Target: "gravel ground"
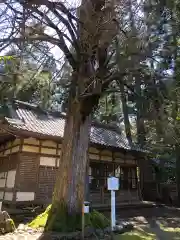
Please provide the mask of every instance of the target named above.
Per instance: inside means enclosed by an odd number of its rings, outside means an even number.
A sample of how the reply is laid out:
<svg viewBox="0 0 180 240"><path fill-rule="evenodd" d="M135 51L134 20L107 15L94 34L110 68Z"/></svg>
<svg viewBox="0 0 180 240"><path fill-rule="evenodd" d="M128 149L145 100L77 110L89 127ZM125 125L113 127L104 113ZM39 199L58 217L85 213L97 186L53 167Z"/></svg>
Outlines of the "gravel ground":
<svg viewBox="0 0 180 240"><path fill-rule="evenodd" d="M146 232L147 238L133 238L140 240L140 239L145 240L145 239L152 240L150 239L159 240L180 240L180 210L179 208L169 207L154 207L154 208L139 210L134 210L130 212L118 213L118 218L121 219L131 222L139 232L145 235Z"/></svg>
<svg viewBox="0 0 180 240"><path fill-rule="evenodd" d="M127 210L123 211L123 210L117 212L117 219L120 220L128 221L132 222L137 229L141 229L151 234L154 234L155 238L152 239L163 240L171 240L173 239L180 240L180 231L174 231L174 229L180 227L180 209L167 207L154 207L149 209ZM58 235L47 235L43 236L42 229L36 231L30 228L24 227L26 225L20 224L16 231L12 233L0 236L0 240L49 240L54 239L58 240ZM166 229L171 229L168 231L164 230ZM162 227L160 227L163 226L163 230Z"/></svg>

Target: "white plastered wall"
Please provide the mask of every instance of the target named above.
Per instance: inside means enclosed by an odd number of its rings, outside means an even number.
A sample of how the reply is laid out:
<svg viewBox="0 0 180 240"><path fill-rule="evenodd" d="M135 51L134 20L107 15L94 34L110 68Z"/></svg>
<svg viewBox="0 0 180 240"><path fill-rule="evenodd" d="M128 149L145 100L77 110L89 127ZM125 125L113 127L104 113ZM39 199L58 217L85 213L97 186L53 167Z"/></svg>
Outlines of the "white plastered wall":
<svg viewBox="0 0 180 240"><path fill-rule="evenodd" d="M5 187L6 177L6 172L1 172L0 175L0 187Z"/></svg>
<svg viewBox="0 0 180 240"><path fill-rule="evenodd" d="M50 157L41 156L40 159L40 165L43 166L49 166L54 167L56 164L56 158Z"/></svg>
<svg viewBox="0 0 180 240"><path fill-rule="evenodd" d="M4 194L4 192L2 190L0 193L0 200L3 200Z"/></svg>
<svg viewBox="0 0 180 240"><path fill-rule="evenodd" d="M35 193L33 192L17 192L16 195L16 201L33 201L35 198Z"/></svg>
<svg viewBox="0 0 180 240"><path fill-rule="evenodd" d="M5 192L4 200L11 201L13 200L13 192Z"/></svg>
<svg viewBox="0 0 180 240"><path fill-rule="evenodd" d="M8 170L7 180L6 187L9 188L13 188L15 184L16 170L10 170L9 172Z"/></svg>

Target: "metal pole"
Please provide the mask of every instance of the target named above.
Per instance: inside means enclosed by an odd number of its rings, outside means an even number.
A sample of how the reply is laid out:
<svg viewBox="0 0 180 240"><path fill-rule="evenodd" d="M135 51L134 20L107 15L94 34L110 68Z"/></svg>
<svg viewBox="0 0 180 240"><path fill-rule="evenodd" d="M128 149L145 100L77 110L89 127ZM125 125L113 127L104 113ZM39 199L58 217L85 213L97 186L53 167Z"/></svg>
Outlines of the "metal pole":
<svg viewBox="0 0 180 240"><path fill-rule="evenodd" d="M84 203L83 201L82 212L82 240L84 240L84 230L85 224L84 211Z"/></svg>
<svg viewBox="0 0 180 240"><path fill-rule="evenodd" d="M111 230L113 231L115 227L116 223L116 219L115 204L115 191L112 190L111 193Z"/></svg>
<svg viewBox="0 0 180 240"><path fill-rule="evenodd" d="M83 202L82 211L82 240L84 240L84 236L85 220L85 201L89 202L87 201L89 201L89 158L87 154L87 158L86 173L85 177L84 192L84 200L86 200Z"/></svg>

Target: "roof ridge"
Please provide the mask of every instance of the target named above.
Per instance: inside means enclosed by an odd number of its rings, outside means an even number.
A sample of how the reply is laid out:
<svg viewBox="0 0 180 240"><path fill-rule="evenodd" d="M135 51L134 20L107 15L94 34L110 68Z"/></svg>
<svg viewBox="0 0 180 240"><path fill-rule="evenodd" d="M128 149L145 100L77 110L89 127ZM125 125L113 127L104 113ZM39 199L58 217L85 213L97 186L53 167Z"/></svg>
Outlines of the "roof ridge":
<svg viewBox="0 0 180 240"><path fill-rule="evenodd" d="M21 106L19 105L24 106L31 108L31 109L35 109L39 106L36 104L30 103L22 101L15 99L12 101L13 105L17 106Z"/></svg>
<svg viewBox="0 0 180 240"><path fill-rule="evenodd" d="M17 100L14 100L13 103L11 102L12 107L17 113L18 119L11 118L11 119L7 118L8 124L9 122L10 127L20 131L20 130L25 131L30 133L33 132L37 134L37 135L41 134L47 136L63 138L64 134L65 121L66 115L60 112L46 111L44 115L39 111L40 109L37 105ZM122 148L128 150L143 151L137 146L134 147L129 145L126 138L121 130L116 126L110 124L106 124L95 121L92 121L90 133L90 141L94 144L105 145L109 147Z"/></svg>
<svg viewBox="0 0 180 240"><path fill-rule="evenodd" d="M65 113L58 111L48 110L44 110L39 106L36 104L26 102L18 100L14 100L14 103L17 105L21 105L22 107L22 105L34 110L38 111L42 111L44 113L48 115L48 114L53 116L56 117L61 117L65 119L66 117L66 113ZM116 126L111 124L107 124L96 121L92 121L92 122L91 126L95 126L97 127L106 129L114 131L118 133L122 134L122 131Z"/></svg>
<svg viewBox="0 0 180 240"><path fill-rule="evenodd" d="M54 117L60 117L65 118L66 116L65 114L59 111L45 110L43 109L37 104L30 103L18 100L14 100L14 105L16 105L18 107L26 107L27 109L37 111L48 115L52 115Z"/></svg>
<svg viewBox="0 0 180 240"><path fill-rule="evenodd" d="M107 124L96 121L92 121L92 122L91 126L95 126L101 128L103 128L114 131L118 133L122 134L122 132L119 127L111 124Z"/></svg>

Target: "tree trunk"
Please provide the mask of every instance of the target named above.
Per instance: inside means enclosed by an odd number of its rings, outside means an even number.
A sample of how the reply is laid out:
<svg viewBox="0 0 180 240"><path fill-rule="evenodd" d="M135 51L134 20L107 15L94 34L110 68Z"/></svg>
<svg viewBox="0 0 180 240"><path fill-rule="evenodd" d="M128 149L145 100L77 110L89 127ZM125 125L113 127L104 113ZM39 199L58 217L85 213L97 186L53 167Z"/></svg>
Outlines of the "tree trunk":
<svg viewBox="0 0 180 240"><path fill-rule="evenodd" d="M121 93L121 99L123 111L124 119L125 131L127 139L130 145L132 145L132 139L131 130L131 126L129 121L129 117L127 104L125 92L123 83L120 81L119 80L119 85Z"/></svg>
<svg viewBox="0 0 180 240"><path fill-rule="evenodd" d="M137 74L136 77L135 89L136 93L136 103L137 113L136 117L137 117L136 121L137 131L137 140L138 144L142 149L145 145L146 139L145 131L144 118L142 111L142 104L143 104L141 96L142 96L141 87L141 81L139 76ZM146 167L147 161L143 160L139 161L139 165L140 177L140 186L142 194L143 198L144 197L145 191L146 185L145 187L146 171Z"/></svg>
<svg viewBox="0 0 180 240"><path fill-rule="evenodd" d="M141 80L139 74L136 74L135 79L135 83L136 101L136 106L137 112L136 117L137 117L136 121L137 131L137 141L140 147L143 148L145 145L146 139L146 135L144 122L143 107L143 102L141 86Z"/></svg>
<svg viewBox="0 0 180 240"><path fill-rule="evenodd" d="M52 206L46 226L46 230L71 231L81 228L82 205L84 200L85 190L84 188L87 183L87 174L88 166L87 157L89 138L89 129L91 121L91 114L98 104L100 95L104 87L102 83L107 72L106 66L107 50L107 46L110 44L116 33L116 26L112 20L111 21L112 15L108 13L114 14L114 3L108 4L108 9L106 6L105 1L83 0L77 14L80 20L77 29L77 44L75 44L76 55L75 59L70 59L69 54L66 54L66 57L71 60L71 65L73 65L73 73L70 90L67 117L62 148L61 159L54 191ZM104 26L108 31L102 31L98 26ZM109 29L111 24L113 28L111 32ZM95 69L98 63L98 71ZM103 34L107 33L107 37Z"/></svg>
<svg viewBox="0 0 180 240"><path fill-rule="evenodd" d="M87 157L89 138L89 128L91 121L91 117L86 117L85 121L82 122L80 111L80 103L72 100L71 97L69 104L69 110L67 114L67 118L65 128L60 164L57 176L53 197L52 207L50 213L46 226L46 230L71 231L81 227L82 206L84 199L85 186L87 169Z"/></svg>
<svg viewBox="0 0 180 240"><path fill-rule="evenodd" d="M175 151L176 155L176 180L177 186L178 200L178 204L180 204L180 149L179 145L176 145Z"/></svg>

